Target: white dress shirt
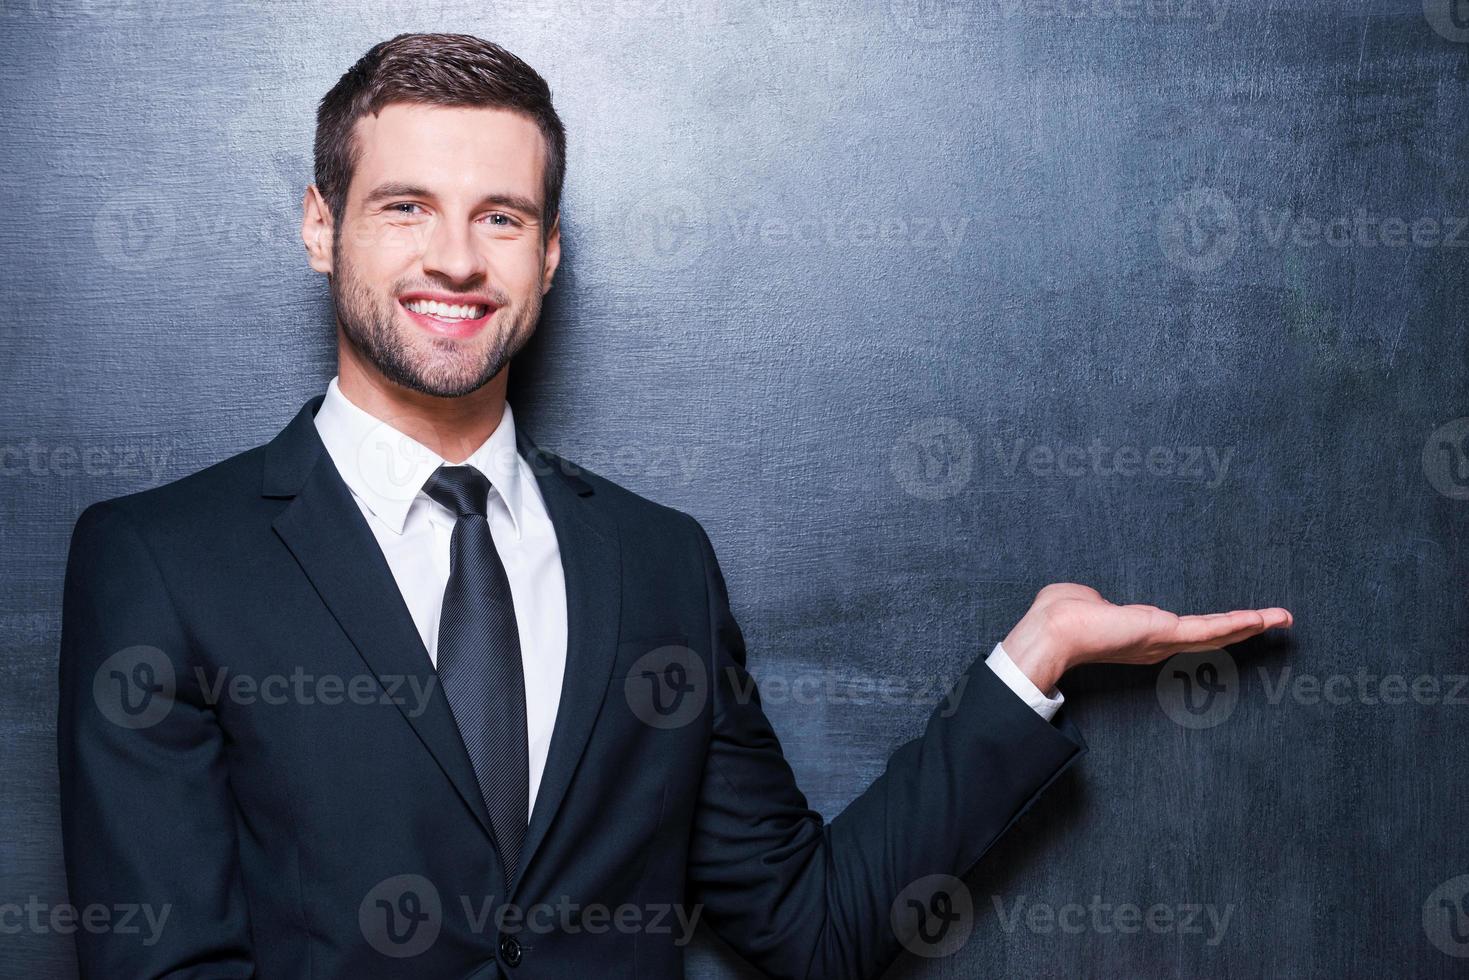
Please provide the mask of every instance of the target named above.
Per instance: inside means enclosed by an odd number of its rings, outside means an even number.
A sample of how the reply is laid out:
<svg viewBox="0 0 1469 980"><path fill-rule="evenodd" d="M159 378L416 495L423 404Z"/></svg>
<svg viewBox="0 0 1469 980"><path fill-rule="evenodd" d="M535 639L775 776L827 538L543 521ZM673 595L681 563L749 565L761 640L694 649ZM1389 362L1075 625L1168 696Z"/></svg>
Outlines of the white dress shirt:
<svg viewBox="0 0 1469 980"><path fill-rule="evenodd" d="M321 440L375 535L431 660L436 664L437 636L443 594L449 577L450 541L456 515L421 491L424 483L445 460L427 447L352 403L341 393L335 376L314 419ZM529 759L529 806L533 809L556 719L566 659L567 631L565 586L558 541L533 473L517 451L513 415L507 402L500 424L484 443L463 462L483 472L492 485L487 518L496 548L504 562L516 613L525 682ZM989 668L1043 718L1049 721L1065 700L1057 690L1047 697L1019 670L998 642L985 661Z"/></svg>
<svg viewBox="0 0 1469 980"><path fill-rule="evenodd" d="M457 517L422 491L423 484L445 460L432 450L357 406L343 395L334 376L314 421L325 447L372 530L431 659L436 664L439 618L449 574L451 533ZM517 619L526 697L529 786L527 820L536 800L558 711L567 650L567 618L564 580L558 539L533 474L516 449L513 414L507 402L500 424L485 442L463 462L478 469L492 484L487 517L494 543L505 567Z"/></svg>

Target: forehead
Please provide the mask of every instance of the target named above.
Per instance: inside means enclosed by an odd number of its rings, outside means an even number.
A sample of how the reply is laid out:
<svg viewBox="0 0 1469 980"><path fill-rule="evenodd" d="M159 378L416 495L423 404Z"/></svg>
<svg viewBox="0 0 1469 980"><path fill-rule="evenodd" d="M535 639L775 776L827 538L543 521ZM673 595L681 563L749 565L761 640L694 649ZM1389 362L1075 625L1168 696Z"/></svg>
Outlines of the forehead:
<svg viewBox="0 0 1469 980"><path fill-rule="evenodd" d="M356 121L354 133L359 154L350 188L354 196L366 193L376 184L387 180L413 182L445 197L458 194L478 196L492 192L516 193L539 201L546 145L538 126L527 116L505 109L395 103Z"/></svg>

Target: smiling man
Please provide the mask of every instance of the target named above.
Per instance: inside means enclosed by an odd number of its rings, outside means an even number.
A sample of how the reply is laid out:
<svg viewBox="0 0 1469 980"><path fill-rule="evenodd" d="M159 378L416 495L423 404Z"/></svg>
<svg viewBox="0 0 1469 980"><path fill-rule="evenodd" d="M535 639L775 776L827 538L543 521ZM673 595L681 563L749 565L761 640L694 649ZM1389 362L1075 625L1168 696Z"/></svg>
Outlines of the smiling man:
<svg viewBox="0 0 1469 980"><path fill-rule="evenodd" d="M322 100L302 232L311 267L327 275L336 309L338 375L270 442L163 487L87 507L73 534L65 588L58 734L65 849L72 904L134 905L168 917L152 939L77 930L84 977L298 978L680 977L689 930L702 921L763 972L776 977L876 977L905 945L934 941L944 923L944 876L964 874L1084 748L1054 686L1069 667L1092 662L1154 663L1178 651L1225 645L1291 621L1282 608L1180 617L1148 606L1114 606L1083 585L1049 585L1005 639L976 660L878 779L829 824L807 806L752 686L744 644L710 540L693 516L653 503L538 447L506 404L508 366L532 334L558 265L565 136L543 79L502 47L463 35L403 35L372 48Z"/></svg>

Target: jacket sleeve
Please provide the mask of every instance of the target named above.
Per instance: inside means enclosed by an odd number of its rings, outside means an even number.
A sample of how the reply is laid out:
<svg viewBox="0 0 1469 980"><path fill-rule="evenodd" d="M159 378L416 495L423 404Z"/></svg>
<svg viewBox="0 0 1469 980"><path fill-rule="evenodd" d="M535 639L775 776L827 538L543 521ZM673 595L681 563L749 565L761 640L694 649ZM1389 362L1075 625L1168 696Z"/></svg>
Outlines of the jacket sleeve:
<svg viewBox="0 0 1469 980"><path fill-rule="evenodd" d="M893 916L894 905L906 889L933 875L963 876L1057 776L1086 750L1064 710L1055 725L1042 719L977 658L954 686L959 702L934 709L922 735L895 751L882 775L829 824L807 806L745 667L746 653L741 632L730 611L725 582L706 532L691 518L703 556L711 625L712 735L691 839L688 869L691 895L716 933L762 971L775 978L868 978L878 976L913 938L908 915Z"/></svg>
<svg viewBox="0 0 1469 980"><path fill-rule="evenodd" d="M92 905L135 907L133 933L75 930L82 978L244 978L254 976L245 898L237 861L235 812L227 780L223 735L189 662L189 636L149 547L116 504L104 502L84 510L73 532L65 577L59 668L58 757L63 842L71 904L81 911Z"/></svg>

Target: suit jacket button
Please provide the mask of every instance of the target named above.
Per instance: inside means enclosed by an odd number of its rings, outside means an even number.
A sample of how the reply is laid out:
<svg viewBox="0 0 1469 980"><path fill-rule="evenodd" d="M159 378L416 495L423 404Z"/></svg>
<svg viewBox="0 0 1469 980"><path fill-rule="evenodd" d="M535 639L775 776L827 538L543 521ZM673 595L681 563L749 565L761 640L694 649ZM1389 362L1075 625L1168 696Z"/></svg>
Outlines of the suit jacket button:
<svg viewBox="0 0 1469 980"><path fill-rule="evenodd" d="M501 938L499 946L500 953L506 964L511 967L515 967L520 964L522 957L522 948L515 938L508 936Z"/></svg>

